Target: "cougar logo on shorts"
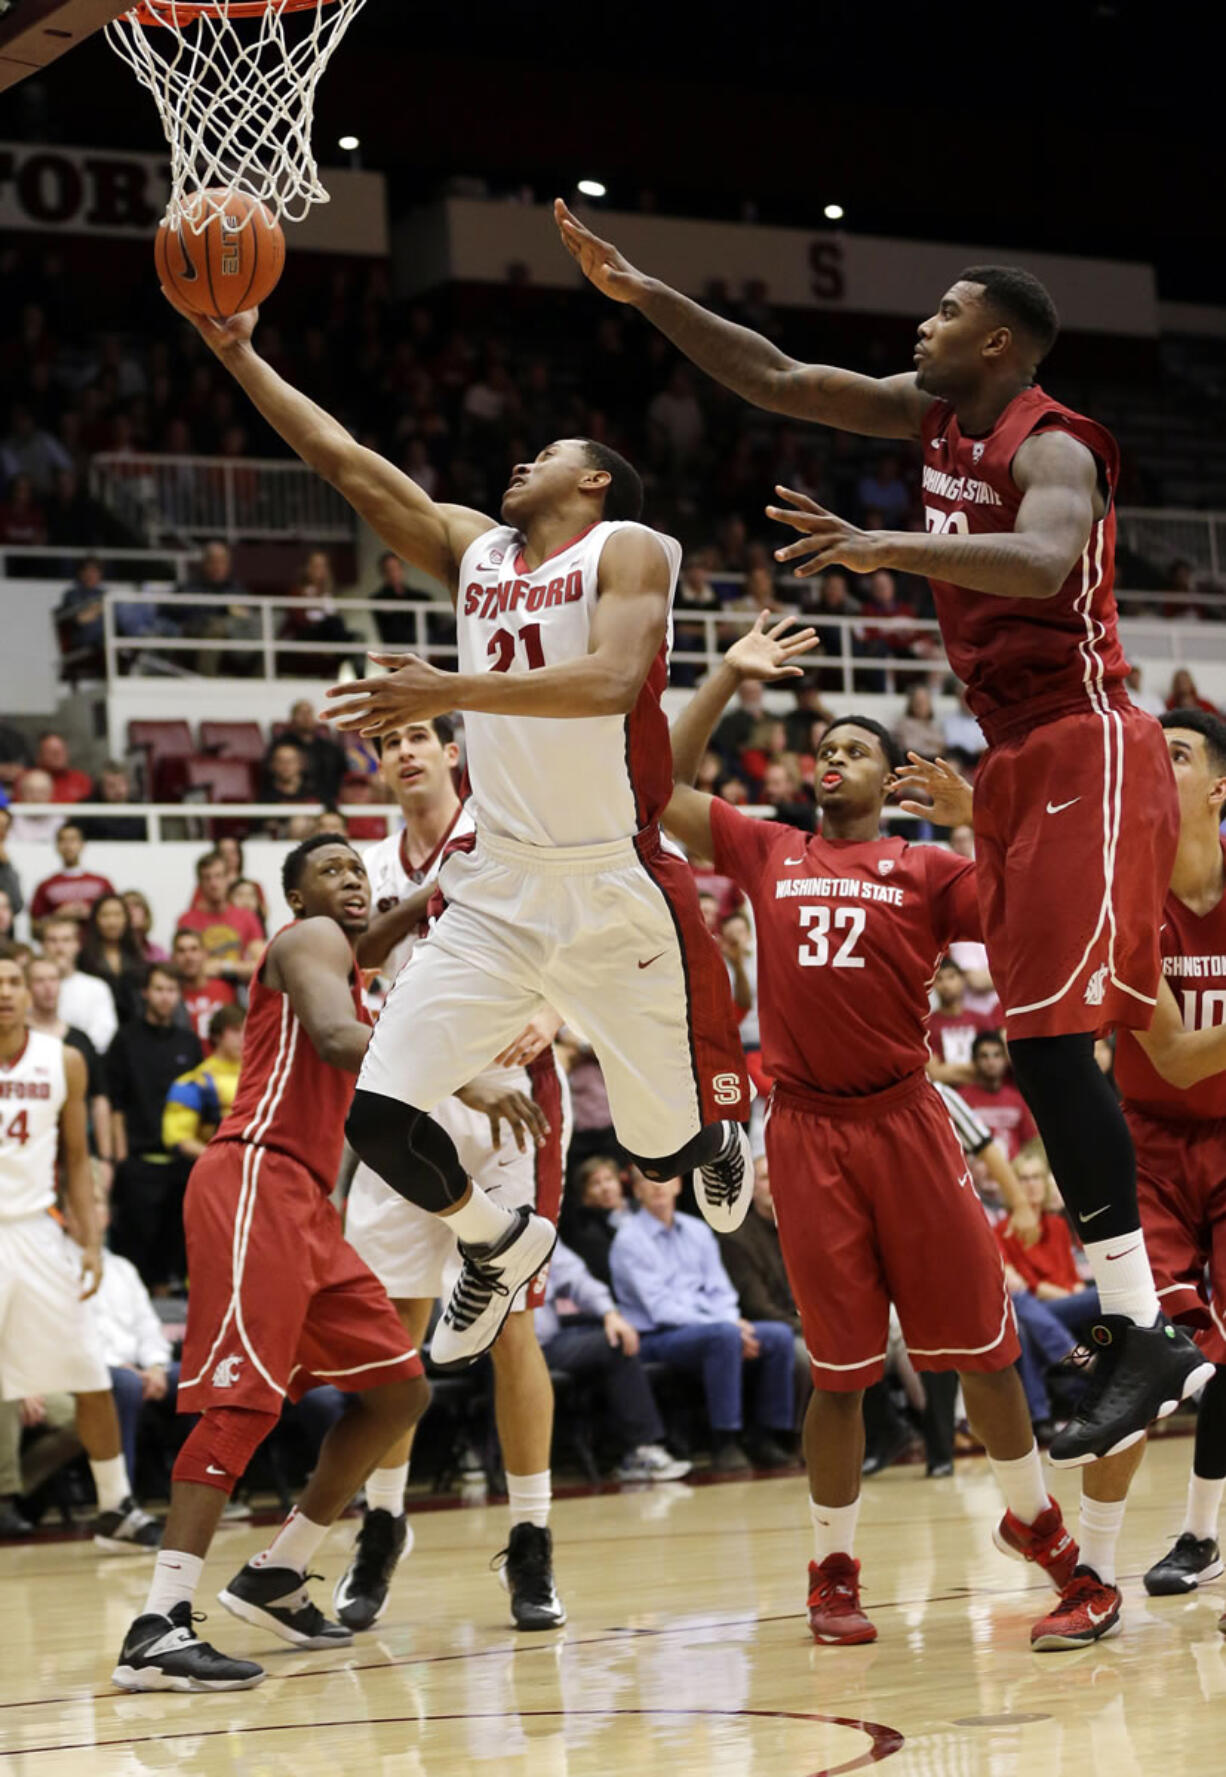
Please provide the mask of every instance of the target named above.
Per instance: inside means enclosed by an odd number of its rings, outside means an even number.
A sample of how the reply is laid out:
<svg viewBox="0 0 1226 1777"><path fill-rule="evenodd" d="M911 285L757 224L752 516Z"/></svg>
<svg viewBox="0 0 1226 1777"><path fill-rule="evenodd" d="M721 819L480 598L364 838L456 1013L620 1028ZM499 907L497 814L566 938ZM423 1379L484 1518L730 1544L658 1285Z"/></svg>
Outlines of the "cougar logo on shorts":
<svg viewBox="0 0 1226 1777"><path fill-rule="evenodd" d="M1106 982L1109 971L1105 964L1095 971L1089 979L1084 998L1087 1005L1095 1006L1104 1004Z"/></svg>
<svg viewBox="0 0 1226 1777"><path fill-rule="evenodd" d="M216 1388L229 1388L235 1385L238 1380L238 1370L242 1359L238 1356L232 1356L222 1359L216 1366L212 1375L212 1386Z"/></svg>

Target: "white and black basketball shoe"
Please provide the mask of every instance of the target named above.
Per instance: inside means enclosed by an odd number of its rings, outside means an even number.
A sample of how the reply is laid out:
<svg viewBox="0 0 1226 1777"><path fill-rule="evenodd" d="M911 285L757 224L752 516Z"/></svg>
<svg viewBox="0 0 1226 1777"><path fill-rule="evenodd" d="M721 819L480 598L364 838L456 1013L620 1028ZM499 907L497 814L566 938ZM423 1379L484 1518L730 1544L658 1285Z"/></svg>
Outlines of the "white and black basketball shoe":
<svg viewBox="0 0 1226 1777"><path fill-rule="evenodd" d="M356 1631L367 1630L380 1620L386 1608L391 1582L398 1564L410 1554L413 1544L413 1533L404 1514L395 1515L384 1509L367 1509L359 1531L350 1564L335 1586L332 1601L337 1618L346 1628Z"/></svg>
<svg viewBox="0 0 1226 1777"><path fill-rule="evenodd" d="M1139 1441L1152 1421L1168 1416L1189 1396L1208 1383L1214 1373L1214 1365L1205 1359L1186 1331L1159 1315L1151 1327L1140 1327L1123 1315L1104 1314L1092 1325L1086 1341L1095 1358L1089 1384L1070 1421L1050 1443L1049 1458L1054 1467L1079 1466L1117 1453Z"/></svg>
<svg viewBox="0 0 1226 1777"><path fill-rule="evenodd" d="M430 1343L430 1359L440 1369L468 1366L496 1341L517 1294L549 1260L558 1236L553 1223L522 1206L515 1211L515 1222L496 1243L479 1245L459 1243L462 1266Z"/></svg>
<svg viewBox="0 0 1226 1777"><path fill-rule="evenodd" d="M704 1218L716 1233L732 1233L743 1224L752 1201L753 1189L753 1157L747 1133L738 1123L724 1122L725 1140L718 1154L694 1172L695 1195Z"/></svg>
<svg viewBox="0 0 1226 1777"><path fill-rule="evenodd" d="M308 1594L307 1581L320 1575L305 1575L292 1568L247 1564L218 1595L220 1601L235 1617L272 1633L298 1647L324 1649L349 1645L353 1639L351 1630L326 1618Z"/></svg>
<svg viewBox="0 0 1226 1777"><path fill-rule="evenodd" d="M1185 1594L1220 1577L1224 1570L1218 1541L1212 1538L1198 1539L1192 1532L1182 1532L1167 1555L1154 1564L1144 1575L1144 1587L1151 1596L1165 1596Z"/></svg>
<svg viewBox="0 0 1226 1777"><path fill-rule="evenodd" d="M513 1622L518 1629L528 1631L546 1630L562 1626L567 1621L565 1608L557 1592L552 1567L552 1537L549 1529L521 1522L512 1527L507 1547L494 1559L500 1578L510 1597Z"/></svg>
<svg viewBox="0 0 1226 1777"><path fill-rule="evenodd" d="M176 1604L167 1615L145 1614L135 1619L127 1633L111 1681L125 1691L213 1692L254 1688L265 1678L264 1668L253 1662L229 1658L195 1636L190 1602Z"/></svg>
<svg viewBox="0 0 1226 1777"><path fill-rule="evenodd" d="M95 1546L107 1554L156 1554L162 1539L162 1526L128 1496L117 1509L98 1513L91 1526Z"/></svg>

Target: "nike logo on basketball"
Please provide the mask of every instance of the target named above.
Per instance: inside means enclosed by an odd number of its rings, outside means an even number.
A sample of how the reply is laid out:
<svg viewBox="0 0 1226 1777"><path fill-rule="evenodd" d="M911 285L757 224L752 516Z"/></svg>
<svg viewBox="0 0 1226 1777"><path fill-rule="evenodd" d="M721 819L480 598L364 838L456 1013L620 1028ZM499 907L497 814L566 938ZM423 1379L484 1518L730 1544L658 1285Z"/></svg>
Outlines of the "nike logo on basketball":
<svg viewBox="0 0 1226 1777"><path fill-rule="evenodd" d="M177 274L183 281L190 282L196 281L198 274L195 266L188 252L181 227L176 233L182 262Z"/></svg>
<svg viewBox="0 0 1226 1777"><path fill-rule="evenodd" d="M1081 800L1080 796L1059 804L1054 804L1049 800L1046 805L1046 812L1050 815L1056 814L1074 805Z"/></svg>
<svg viewBox="0 0 1226 1777"><path fill-rule="evenodd" d="M645 961L640 961L637 965L640 970L644 969L648 967L666 953L660 952Z"/></svg>

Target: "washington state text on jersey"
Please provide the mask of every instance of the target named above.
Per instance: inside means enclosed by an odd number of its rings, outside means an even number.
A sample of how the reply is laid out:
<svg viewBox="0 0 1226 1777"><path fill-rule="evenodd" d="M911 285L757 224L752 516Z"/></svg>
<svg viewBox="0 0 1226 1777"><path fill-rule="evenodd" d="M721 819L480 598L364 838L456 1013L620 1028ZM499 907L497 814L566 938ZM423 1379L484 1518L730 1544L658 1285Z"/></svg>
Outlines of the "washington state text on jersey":
<svg viewBox="0 0 1226 1777"><path fill-rule="evenodd" d="M901 906L905 903L903 889L878 882L858 879L808 878L786 878L776 881L776 900L799 897L833 898L842 900L859 899Z"/></svg>
<svg viewBox="0 0 1226 1777"><path fill-rule="evenodd" d="M1226 956L1166 955L1162 959L1163 974L1168 977L1197 978L1218 978L1226 976Z"/></svg>
<svg viewBox="0 0 1226 1777"><path fill-rule="evenodd" d="M954 476L925 464L923 471L923 489L954 502L966 502L1002 506L1002 499L987 482L963 476Z"/></svg>

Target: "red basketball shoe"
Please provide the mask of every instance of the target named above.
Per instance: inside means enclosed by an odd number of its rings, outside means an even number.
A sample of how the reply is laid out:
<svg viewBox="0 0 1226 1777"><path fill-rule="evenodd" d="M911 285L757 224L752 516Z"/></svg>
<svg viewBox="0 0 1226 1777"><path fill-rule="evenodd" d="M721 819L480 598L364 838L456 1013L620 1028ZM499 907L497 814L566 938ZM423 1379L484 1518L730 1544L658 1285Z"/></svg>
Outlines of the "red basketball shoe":
<svg viewBox="0 0 1226 1777"><path fill-rule="evenodd" d="M861 1609L859 1591L860 1562L845 1554L835 1552L819 1564L812 1560L809 1565L808 1623L815 1641L821 1644L854 1645L875 1641L878 1631Z"/></svg>
<svg viewBox="0 0 1226 1777"><path fill-rule="evenodd" d="M1031 1633L1031 1647L1037 1651L1054 1651L1076 1648L1120 1633L1121 1594L1117 1586L1104 1583L1090 1567L1078 1566L1069 1582L1062 1589L1060 1599L1047 1615L1034 1624Z"/></svg>
<svg viewBox="0 0 1226 1777"><path fill-rule="evenodd" d="M1057 1591L1062 1593L1072 1579L1078 1560L1078 1545L1065 1525L1059 1504L1049 1498L1049 1507L1029 1526L1008 1510L992 1534L998 1550L1012 1558L1035 1563L1043 1569Z"/></svg>

